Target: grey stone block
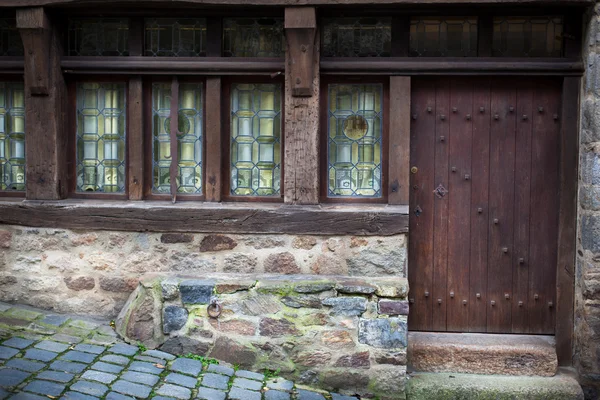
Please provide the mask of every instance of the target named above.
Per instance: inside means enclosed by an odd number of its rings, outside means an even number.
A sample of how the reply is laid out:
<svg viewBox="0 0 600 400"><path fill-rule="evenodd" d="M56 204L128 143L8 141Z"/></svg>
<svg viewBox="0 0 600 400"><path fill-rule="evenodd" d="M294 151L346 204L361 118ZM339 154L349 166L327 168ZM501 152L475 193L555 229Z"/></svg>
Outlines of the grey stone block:
<svg viewBox="0 0 600 400"><path fill-rule="evenodd" d="M600 185L600 154L592 151L582 151L581 158L581 168L580 172L581 180L584 184L593 185Z"/></svg>
<svg viewBox="0 0 600 400"><path fill-rule="evenodd" d="M211 388L220 389L224 390L228 388L229 377L222 375L210 373L206 373L203 377L201 382L202 386L210 387Z"/></svg>
<svg viewBox="0 0 600 400"><path fill-rule="evenodd" d="M167 278L161 281L162 297L166 300L172 300L176 298L179 294L179 280L174 278Z"/></svg>
<svg viewBox="0 0 600 400"><path fill-rule="evenodd" d="M290 400L291 398L290 393L276 390L270 390L264 393L264 399L267 400Z"/></svg>
<svg viewBox="0 0 600 400"><path fill-rule="evenodd" d="M82 379L99 382L105 384L109 384L113 382L113 381L117 379L116 375L104 372L92 370L87 370L81 377Z"/></svg>
<svg viewBox="0 0 600 400"><path fill-rule="evenodd" d="M9 392L5 391L6 390L0 388L0 400L5 400L3 399L9 398L7 397L11 394Z"/></svg>
<svg viewBox="0 0 600 400"><path fill-rule="evenodd" d="M85 381L79 381L74 384L70 386L70 390L72 390L94 396L100 397L104 395L108 391L108 387L102 384L93 382Z"/></svg>
<svg viewBox="0 0 600 400"><path fill-rule="evenodd" d="M87 368L87 364L82 364L80 363L57 360L50 365L50 369L60 371L72 373L80 373Z"/></svg>
<svg viewBox="0 0 600 400"><path fill-rule="evenodd" d="M100 398L93 396L77 392L71 391L70 391L64 394L60 399L63 400L96 400Z"/></svg>
<svg viewBox="0 0 600 400"><path fill-rule="evenodd" d="M0 346L0 360L4 360L12 358L14 356L20 352L16 349L12 348L3 346Z"/></svg>
<svg viewBox="0 0 600 400"><path fill-rule="evenodd" d="M361 319L359 321L358 339L360 343L367 344L375 347L384 348L395 348L406 347L407 343L407 326L406 322L398 318Z"/></svg>
<svg viewBox="0 0 600 400"><path fill-rule="evenodd" d="M34 380L27 385L23 390L26 391L48 396L58 396L62 393L65 388L65 385L47 381L39 380Z"/></svg>
<svg viewBox="0 0 600 400"><path fill-rule="evenodd" d="M156 350L147 350L141 355L157 358L166 360L170 361L175 359L176 357L173 355L162 351Z"/></svg>
<svg viewBox="0 0 600 400"><path fill-rule="evenodd" d="M232 386L255 391L260 391L262 387L262 382L248 379L244 378L235 378Z"/></svg>
<svg viewBox="0 0 600 400"><path fill-rule="evenodd" d="M333 315L356 316L360 315L366 311L366 307L367 299L363 297L330 297L332 298L327 298L322 301L322 304L331 307L331 312Z"/></svg>
<svg viewBox="0 0 600 400"><path fill-rule="evenodd" d="M46 397L33 394L31 393L21 392L11 397L11 400L48 400L48 398Z"/></svg>
<svg viewBox="0 0 600 400"><path fill-rule="evenodd" d="M57 342L53 341L45 340L36 344L34 347L38 349L54 352L59 353L66 351L69 347L69 345L62 343Z"/></svg>
<svg viewBox="0 0 600 400"><path fill-rule="evenodd" d="M191 397L191 393L190 389L184 387L178 386L171 384L163 384L156 392L157 394L170 397L174 397L178 399L186 400Z"/></svg>
<svg viewBox="0 0 600 400"><path fill-rule="evenodd" d="M186 324L188 317L188 311L184 308L176 306L170 305L163 308L163 332L167 334L180 329Z"/></svg>
<svg viewBox="0 0 600 400"><path fill-rule="evenodd" d="M331 393L332 399L333 400L357 400L357 397L342 395L335 393Z"/></svg>
<svg viewBox="0 0 600 400"><path fill-rule="evenodd" d="M84 339L83 338L62 333L59 333L52 336L51 337L52 340L71 344L75 344L80 342Z"/></svg>
<svg viewBox="0 0 600 400"><path fill-rule="evenodd" d="M593 211L600 211L600 186L587 186L581 185L579 192L579 201L583 209Z"/></svg>
<svg viewBox="0 0 600 400"><path fill-rule="evenodd" d="M228 394L228 399L233 400L261 400L261 393L249 390L242 389L237 387L233 387Z"/></svg>
<svg viewBox="0 0 600 400"><path fill-rule="evenodd" d="M130 370L135 371L149 373L158 375L164 371L164 369L159 368L150 363L138 361L133 361L129 367Z"/></svg>
<svg viewBox="0 0 600 400"><path fill-rule="evenodd" d="M199 388L198 393L196 399L201 400L225 400L226 394L226 393L222 391L204 387L200 387L202 388Z"/></svg>
<svg viewBox="0 0 600 400"><path fill-rule="evenodd" d="M5 365L5 366L14 368L29 372L36 372L44 368L45 364L40 363L38 362L20 359L10 359Z"/></svg>
<svg viewBox="0 0 600 400"><path fill-rule="evenodd" d="M91 366L91 369L99 371L117 374L121 372L122 371L124 367L119 365L111 364L99 361L97 362Z"/></svg>
<svg viewBox="0 0 600 400"><path fill-rule="evenodd" d="M37 349L28 349L25 354L24 358L40 361L44 362L48 362L52 360L58 356L58 354L53 352Z"/></svg>
<svg viewBox="0 0 600 400"><path fill-rule="evenodd" d="M238 370L235 375L238 377L255 380L262 381L264 380L264 374L254 372L245 370Z"/></svg>
<svg viewBox="0 0 600 400"><path fill-rule="evenodd" d="M127 395L133 396L139 398L147 398L152 390L152 388L147 386L130 382L124 380L120 380L113 384L112 389L117 392L122 394Z"/></svg>
<svg viewBox="0 0 600 400"><path fill-rule="evenodd" d="M135 397L122 395L122 394L114 392L109 392L106 397L105 399L108 400L128 400L135 399Z"/></svg>
<svg viewBox="0 0 600 400"><path fill-rule="evenodd" d="M180 283L180 287L181 299L184 304L208 304L212 295L214 286L214 282L210 281L200 280L186 280Z"/></svg>
<svg viewBox="0 0 600 400"><path fill-rule="evenodd" d="M166 364L166 360L148 356L138 355L134 357L134 360L149 362L153 364L159 364L164 365Z"/></svg>
<svg viewBox="0 0 600 400"><path fill-rule="evenodd" d="M600 254L600 215L583 215L581 222L581 237L582 247L586 250L588 250L595 254Z"/></svg>
<svg viewBox="0 0 600 400"><path fill-rule="evenodd" d="M235 373L234 369L224 366L216 364L209 364L207 371L212 372L224 375L231 376Z"/></svg>
<svg viewBox="0 0 600 400"><path fill-rule="evenodd" d="M99 359L102 361L115 364L124 365L128 364L131 361L126 357L118 355L109 354L102 357Z"/></svg>
<svg viewBox="0 0 600 400"><path fill-rule="evenodd" d="M310 391L304 390L298 390L297 399L298 400L325 400L324 396L318 393Z"/></svg>
<svg viewBox="0 0 600 400"><path fill-rule="evenodd" d="M40 379L53 381L57 382L66 383L70 381L74 378L73 374L63 372L46 370L37 375L36 379Z"/></svg>
<svg viewBox="0 0 600 400"><path fill-rule="evenodd" d="M294 382L281 378L273 378L266 382L266 386L270 389L289 392L293 389L294 383Z"/></svg>
<svg viewBox="0 0 600 400"><path fill-rule="evenodd" d="M198 381L196 378L194 378L180 374L176 373L170 373L170 374L166 376L165 381L166 382L189 388L195 388Z"/></svg>
<svg viewBox="0 0 600 400"><path fill-rule="evenodd" d="M96 357L96 355L88 353L81 352L73 350L72 350L61 356L62 361L63 360L72 361L86 363L91 363Z"/></svg>
<svg viewBox="0 0 600 400"><path fill-rule="evenodd" d="M138 347L120 343L111 347L108 351L112 353L118 354L120 355L131 356L135 355L139 350L139 348Z"/></svg>
<svg viewBox="0 0 600 400"><path fill-rule="evenodd" d="M10 388L18 385L28 378L31 374L30 373L13 369L6 368L4 369L0 369L0 387L6 388Z"/></svg>
<svg viewBox="0 0 600 400"><path fill-rule="evenodd" d="M199 361L186 358L179 358L172 363L171 368L172 371L180 372L184 374L196 376L201 372L202 368L202 363Z"/></svg>
<svg viewBox="0 0 600 400"><path fill-rule="evenodd" d="M147 385L152 386L158 382L159 378L157 375L150 374L139 372L132 371L128 371L121 375L121 379L123 379L134 383L138 383Z"/></svg>
<svg viewBox="0 0 600 400"><path fill-rule="evenodd" d="M23 349L29 346L35 342L32 340L21 338L15 337L13 337L9 339L2 343L2 345L19 349Z"/></svg>
<svg viewBox="0 0 600 400"><path fill-rule="evenodd" d="M100 354L105 351L106 348L102 346L87 344L79 344L73 349L77 351L89 353L97 355Z"/></svg>
<svg viewBox="0 0 600 400"><path fill-rule="evenodd" d="M60 315L46 315L40 322L48 325L57 326L57 327L62 325L69 321L69 317Z"/></svg>

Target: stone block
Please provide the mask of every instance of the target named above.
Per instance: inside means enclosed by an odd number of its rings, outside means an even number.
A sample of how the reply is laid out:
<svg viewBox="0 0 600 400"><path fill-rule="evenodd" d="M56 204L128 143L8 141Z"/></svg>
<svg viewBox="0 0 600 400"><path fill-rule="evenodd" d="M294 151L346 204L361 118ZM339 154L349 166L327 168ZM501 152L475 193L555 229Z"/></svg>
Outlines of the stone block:
<svg viewBox="0 0 600 400"><path fill-rule="evenodd" d="M170 305L163 308L163 332L167 334L180 329L186 324L188 317L188 311L184 308L176 306Z"/></svg>
<svg viewBox="0 0 600 400"><path fill-rule="evenodd" d="M15 387L27 379L31 374L27 372L17 370L15 369L5 368L0 370L0 387L7 388Z"/></svg>
<svg viewBox="0 0 600 400"><path fill-rule="evenodd" d="M181 298L184 304L209 304L213 291L214 287L214 282L210 281L202 280L185 280L181 282L180 287Z"/></svg>
<svg viewBox="0 0 600 400"><path fill-rule="evenodd" d="M0 346L0 360L6 360L11 358L18 354L19 352L18 350L13 348L2 346Z"/></svg>
<svg viewBox="0 0 600 400"><path fill-rule="evenodd" d="M600 215L583 215L581 219L581 241L583 249L588 250L595 254L600 254Z"/></svg>
<svg viewBox="0 0 600 400"><path fill-rule="evenodd" d="M223 375L210 373L206 373L202 379L201 385L207 387L224 390L228 389L229 377Z"/></svg>
<svg viewBox="0 0 600 400"><path fill-rule="evenodd" d="M268 380L266 383L266 387L272 390L278 391L291 392L294 386L293 382L280 377L276 377L278 378L273 378Z"/></svg>
<svg viewBox="0 0 600 400"><path fill-rule="evenodd" d="M189 243L193 242L194 238L195 237L191 234L181 233L166 233L161 235L160 240L161 243L168 244L185 243Z"/></svg>
<svg viewBox="0 0 600 400"><path fill-rule="evenodd" d="M585 210L596 211L600 211L600 186L589 186L581 185L579 192L579 200L581 207Z"/></svg>
<svg viewBox="0 0 600 400"><path fill-rule="evenodd" d="M381 299L378 303L378 313L388 315L408 315L409 311L409 306L408 301L389 300Z"/></svg>
<svg viewBox="0 0 600 400"><path fill-rule="evenodd" d="M99 371L88 370L80 377L86 380L99 382L105 384L109 384L113 382L113 381L117 379L116 375Z"/></svg>
<svg viewBox="0 0 600 400"><path fill-rule="evenodd" d="M171 373L165 377L165 382L174 384L193 389L199 381L195 378L176 373Z"/></svg>
<svg viewBox="0 0 600 400"><path fill-rule="evenodd" d="M100 361L97 362L91 366L91 369L99 371L111 373L116 374L120 373L123 369L124 367L119 365L111 364Z"/></svg>
<svg viewBox="0 0 600 400"><path fill-rule="evenodd" d="M298 364L303 366L308 367L320 366L328 364L332 357L332 354L328 351L307 349L304 351L302 351L293 356L294 362ZM352 344L351 339L349 344Z"/></svg>
<svg viewBox="0 0 600 400"><path fill-rule="evenodd" d="M235 372L236 377L260 381L262 382L264 379L264 374L254 372L246 370L239 370Z"/></svg>
<svg viewBox="0 0 600 400"><path fill-rule="evenodd" d="M0 230L0 248L7 249L11 248L12 238L12 232L5 230Z"/></svg>
<svg viewBox="0 0 600 400"><path fill-rule="evenodd" d="M61 396L61 400L98 400L98 397L92 396L77 392L72 391L68 391ZM129 400L131 399L126 399Z"/></svg>
<svg viewBox="0 0 600 400"><path fill-rule="evenodd" d="M255 255L251 254L239 253L233 253L226 256L223 262L223 271L229 273L251 273L255 272L258 264L258 259Z"/></svg>
<svg viewBox="0 0 600 400"><path fill-rule="evenodd" d="M256 328L253 322L245 320L235 320L221 321L211 318L209 321L212 327L217 330L229 334L234 334L248 336L253 336L256 332Z"/></svg>
<svg viewBox="0 0 600 400"><path fill-rule="evenodd" d="M63 372L46 370L37 375L36 379L40 379L52 381L66 383L73 379L75 375L73 374Z"/></svg>
<svg viewBox="0 0 600 400"><path fill-rule="evenodd" d="M237 246L237 242L233 239L227 236L221 235L206 235L202 240L200 246L200 252L212 252L228 250L234 249Z"/></svg>
<svg viewBox="0 0 600 400"><path fill-rule="evenodd" d="M171 366L171 371L179 372L187 375L198 376L202 369L202 363L196 360L185 358L179 358L174 361Z"/></svg>
<svg viewBox="0 0 600 400"><path fill-rule="evenodd" d="M331 307L331 312L333 315L354 316L358 316L366 311L366 307L367 299L362 297L332 297L323 300L321 304Z"/></svg>
<svg viewBox="0 0 600 400"><path fill-rule="evenodd" d="M261 400L262 396L260 392L256 392L236 387L232 387L228 395L228 400Z"/></svg>
<svg viewBox="0 0 600 400"><path fill-rule="evenodd" d="M7 367L22 370L28 372L35 372L39 371L45 367L45 364L38 362L21 359L10 359L4 366Z"/></svg>
<svg viewBox="0 0 600 400"><path fill-rule="evenodd" d="M110 354L102 357L101 360L106 362L121 365L125 365L129 363L129 359L123 356Z"/></svg>
<svg viewBox="0 0 600 400"><path fill-rule="evenodd" d="M402 276L406 276L406 248L397 244L383 243L362 248L352 256L346 259L349 270L349 274L355 276L383 276L387 275Z"/></svg>
<svg viewBox="0 0 600 400"><path fill-rule="evenodd" d="M44 350L36 349L30 349L25 352L24 358L38 361L47 362L51 361L52 360L58 356L58 354L56 353Z"/></svg>
<svg viewBox="0 0 600 400"><path fill-rule="evenodd" d="M296 308L313 308L317 309L322 308L321 300L318 296L312 295L299 295L295 296L286 296L281 298L281 302L289 307Z"/></svg>
<svg viewBox="0 0 600 400"><path fill-rule="evenodd" d="M366 352L354 353L355 354L341 356L334 365L335 367L356 368L361 368L368 369L370 366L370 354L367 350Z"/></svg>
<svg viewBox="0 0 600 400"><path fill-rule="evenodd" d="M358 339L360 343L382 348L395 348L406 347L407 343L407 326L406 321L398 318L361 319L359 321Z"/></svg>
<svg viewBox="0 0 600 400"><path fill-rule="evenodd" d="M255 286L255 281L251 281L237 280L237 278L234 282L220 283L216 283L215 288L215 292L218 294L231 294L239 291L243 291L248 290Z"/></svg>
<svg viewBox="0 0 600 400"><path fill-rule="evenodd" d="M299 236L294 239L292 243L292 247L296 249L311 250L317 243L317 239L311 236Z"/></svg>
<svg viewBox="0 0 600 400"><path fill-rule="evenodd" d="M283 319L261 318L259 325L259 331L261 336L278 337L289 335L294 335L296 336L300 334L300 331L296 328L295 324L287 320Z"/></svg>
<svg viewBox="0 0 600 400"><path fill-rule="evenodd" d="M130 293L134 291L138 285L139 279L134 277L110 276L102 276L99 280L100 287L104 290L109 292L120 293Z"/></svg>
<svg viewBox="0 0 600 400"><path fill-rule="evenodd" d="M159 387L156 393L163 396L167 396L170 398L175 398L185 400L191 398L191 393L190 389L183 387L170 384L164 384Z"/></svg>
<svg viewBox="0 0 600 400"><path fill-rule="evenodd" d="M96 355L77 351L72 350L62 355L61 359L68 361L71 361L85 363L91 363L96 357Z"/></svg>
<svg viewBox="0 0 600 400"><path fill-rule="evenodd" d="M87 344L77 344L79 345L75 346L74 350L93 354L97 355L100 354L106 350L106 348L102 346Z"/></svg>
<svg viewBox="0 0 600 400"><path fill-rule="evenodd" d="M62 393L65 388L65 385L57 383L47 381L39 380L33 380L22 390L39 394L46 396L58 396Z"/></svg>
<svg viewBox="0 0 600 400"><path fill-rule="evenodd" d="M233 381L233 385L234 387L238 387L244 389L256 391L260 391L262 387L262 383L263 382L244 378L238 378L236 377Z"/></svg>
<svg viewBox="0 0 600 400"><path fill-rule="evenodd" d="M329 347L336 348L341 348L354 347L354 342L349 332L344 330L335 330L331 331L326 331L322 332L321 337L321 343Z"/></svg>
<svg viewBox="0 0 600 400"><path fill-rule="evenodd" d="M234 374L235 370L232 368L217 364L210 364L208 367L207 371L216 373L228 376L232 376Z"/></svg>
<svg viewBox="0 0 600 400"><path fill-rule="evenodd" d="M580 170L581 182L588 185L600 185L600 148L596 151L589 149L588 151L582 150L580 163Z"/></svg>
<svg viewBox="0 0 600 400"><path fill-rule="evenodd" d="M141 372L158 375L162 373L164 370L164 368L160 368L151 363L138 361L133 361L129 367L130 370L134 371Z"/></svg>
<svg viewBox="0 0 600 400"><path fill-rule="evenodd" d="M151 387L126 381L124 380L119 380L112 386L112 390L125 395L133 396L139 398L148 398L152 390Z"/></svg>
<svg viewBox="0 0 600 400"><path fill-rule="evenodd" d="M60 353L67 350L70 347L66 344L47 340L43 340L35 345L35 348L39 348L38 349Z"/></svg>
<svg viewBox="0 0 600 400"><path fill-rule="evenodd" d="M368 387L369 381L369 377L364 373L352 371L346 368L347 369L325 371L321 375L321 377L324 387L333 390L343 389L348 390L356 390L362 392Z"/></svg>
<svg viewBox="0 0 600 400"><path fill-rule="evenodd" d="M245 345L224 337L218 337L210 353L210 356L216 359L224 361L233 364L237 364L243 367L250 367L255 364L257 356L257 351L252 345Z"/></svg>
<svg viewBox="0 0 600 400"><path fill-rule="evenodd" d="M75 374L80 373L86 369L88 365L84 364L75 362L70 362L58 360L52 363L49 368L53 370L71 373Z"/></svg>
<svg viewBox="0 0 600 400"><path fill-rule="evenodd" d="M68 288L75 291L90 290L95 287L95 280L93 277L85 276L79 276L77 277L65 277L64 280L65 283Z"/></svg>
<svg viewBox="0 0 600 400"><path fill-rule="evenodd" d="M268 390L268 391L264 393L264 399L267 400L289 400L292 398L291 397L290 393L284 391L274 390Z"/></svg>
<svg viewBox="0 0 600 400"><path fill-rule="evenodd" d="M402 278L400 279L393 279L382 281L376 280L375 284L377 287L375 294L380 297L396 298L400 298L405 299L408 293L408 280Z"/></svg>
<svg viewBox="0 0 600 400"><path fill-rule="evenodd" d="M226 394L224 391L217 390L205 387L200 387L198 390L197 397L195 397L199 400L225 400Z"/></svg>
<svg viewBox="0 0 600 400"><path fill-rule="evenodd" d="M2 343L2 345L19 349L23 349L29 346L35 342L32 340L16 337L11 337L11 338Z"/></svg>
<svg viewBox="0 0 600 400"><path fill-rule="evenodd" d="M128 345L126 344L120 343L111 347L108 351L115 354L126 356L132 356L136 354L139 350L140 349L136 346Z"/></svg>
<svg viewBox="0 0 600 400"><path fill-rule="evenodd" d="M178 355L185 355L191 353L201 355L205 355L208 351L210 347L210 343L202 342L198 340L183 336L168 338L160 348L162 351Z"/></svg>
<svg viewBox="0 0 600 400"><path fill-rule="evenodd" d="M359 294L368 295L372 294L376 291L376 287L365 282L355 281L357 282L345 282L336 284L335 288L338 292L348 294Z"/></svg>
<svg viewBox="0 0 600 400"><path fill-rule="evenodd" d="M307 294L308 293L318 293L330 290L335 287L335 282L311 282L309 283L304 283L298 284L293 287L295 292Z"/></svg>
<svg viewBox="0 0 600 400"><path fill-rule="evenodd" d="M299 400L325 400L325 397L321 394L316 392L300 389L298 390L297 391L297 395L296 399Z"/></svg>
<svg viewBox="0 0 600 400"><path fill-rule="evenodd" d="M288 274L295 274L300 273L300 268L297 264L295 258L293 254L289 252L283 252L281 253L271 254L265 259L264 264L264 268L265 272L269 273Z"/></svg>
<svg viewBox="0 0 600 400"><path fill-rule="evenodd" d="M148 356L170 361L175 359L176 357L171 354L162 351L156 350L145 350L143 354L144 356Z"/></svg>
<svg viewBox="0 0 600 400"><path fill-rule="evenodd" d="M128 371L120 376L120 378L130 382L138 383L151 386L155 385L158 382L159 378L157 375L149 374L140 372L132 371Z"/></svg>
<svg viewBox="0 0 600 400"><path fill-rule="evenodd" d="M174 278L168 278L161 281L162 296L164 300L173 300L177 298L179 294L179 280Z"/></svg>
<svg viewBox="0 0 600 400"><path fill-rule="evenodd" d="M94 396L99 397L103 396L109 389L104 385L99 383L84 381L77 381L76 383L70 386L70 390L76 391Z"/></svg>
<svg viewBox="0 0 600 400"><path fill-rule="evenodd" d="M278 312L282 309L281 303L277 299L275 296L262 294L258 294L251 297L243 301L242 300L241 310L245 315L256 316L262 316L268 314L274 314Z"/></svg>

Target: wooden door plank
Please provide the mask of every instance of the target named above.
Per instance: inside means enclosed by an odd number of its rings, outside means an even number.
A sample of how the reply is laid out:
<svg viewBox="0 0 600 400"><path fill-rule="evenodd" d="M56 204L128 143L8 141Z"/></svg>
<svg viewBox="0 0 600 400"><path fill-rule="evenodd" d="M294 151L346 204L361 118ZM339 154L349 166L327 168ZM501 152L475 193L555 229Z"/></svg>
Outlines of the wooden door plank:
<svg viewBox="0 0 600 400"><path fill-rule="evenodd" d="M490 133L491 113L484 110L490 110L490 83L488 79L476 80L474 87L473 106L472 177L471 200L471 240L469 318L469 332L486 332L487 326L487 305L489 301L487 294L488 260L489 209L488 205L490 168ZM479 112L482 107L485 112Z"/></svg>
<svg viewBox="0 0 600 400"><path fill-rule="evenodd" d="M434 239L433 243L434 253L433 296L434 305L432 309L433 322L431 327L436 331L445 331L447 327L447 301L448 297L447 282L448 252L448 201L450 193L442 196L434 195ZM450 139L450 132L448 119L449 111L449 98L450 92L449 81L440 79L436 86L436 104L433 112L435 119L435 172L434 189L439 187L443 192L448 190L448 143Z"/></svg>
<svg viewBox="0 0 600 400"><path fill-rule="evenodd" d="M452 137L448 144L448 154L450 170L449 178L448 217L448 287L449 295L447 303L447 331L465 331L468 327L469 273L470 259L470 216L472 125L471 118L466 117L472 115L472 80L464 79L452 79L450 85L450 103L449 124Z"/></svg>
<svg viewBox="0 0 600 400"><path fill-rule="evenodd" d="M499 80L493 83L491 103L491 109L490 174L490 228L488 258L489 262L488 273L488 295L489 301L487 317L487 331L496 333L511 332L511 316L512 282L511 255L513 251L513 214L514 192L515 144L515 120L514 113L509 113L509 107L514 107L516 103L516 90L509 87L505 81Z"/></svg>
<svg viewBox="0 0 600 400"><path fill-rule="evenodd" d="M391 76L390 79L390 115L389 119L390 123L389 130L389 150L388 181L390 185L388 192L388 203L396 205L405 205L409 203L409 199L410 141L411 80L410 77Z"/></svg>
<svg viewBox="0 0 600 400"><path fill-rule="evenodd" d="M412 91L411 112L412 116L410 146L411 167L417 167L417 172L410 175L411 183L409 233L409 263L410 303L409 326L411 330L432 330L432 306L438 307L432 301L433 285L433 242L434 196L432 192L434 184L435 116L433 112L435 108L435 83L429 79L422 79L414 82ZM430 292L429 296L425 297L425 292ZM432 112L428 113L427 108L431 108Z"/></svg>

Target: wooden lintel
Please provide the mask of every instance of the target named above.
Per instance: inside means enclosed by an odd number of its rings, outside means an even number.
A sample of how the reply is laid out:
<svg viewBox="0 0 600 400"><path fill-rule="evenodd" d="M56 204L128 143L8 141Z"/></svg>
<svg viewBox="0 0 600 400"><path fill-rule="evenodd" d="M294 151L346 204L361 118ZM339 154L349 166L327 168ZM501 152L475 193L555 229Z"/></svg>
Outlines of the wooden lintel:
<svg viewBox="0 0 600 400"><path fill-rule="evenodd" d="M2 199L0 203L0 223L38 227L47 227L69 229L136 231L146 231L159 232L163 231L213 233L260 233L289 234L389 236L408 232L408 207L379 205L354 207L346 206L299 206L252 204L184 203L171 204L165 201L140 202L88 200L71 200L55 202L21 201Z"/></svg>
<svg viewBox="0 0 600 400"><path fill-rule="evenodd" d="M46 96L49 94L50 78L50 48L51 32L48 19L42 7L17 9L16 15L17 27L20 33L24 47L24 58L25 80L29 82L27 86L29 93L34 96L39 95Z"/></svg>
<svg viewBox="0 0 600 400"><path fill-rule="evenodd" d="M285 29L286 35L289 71L291 79L292 96L297 97L310 97L313 93L314 51L315 39L317 26L316 21L316 12L314 7L289 7L285 9Z"/></svg>

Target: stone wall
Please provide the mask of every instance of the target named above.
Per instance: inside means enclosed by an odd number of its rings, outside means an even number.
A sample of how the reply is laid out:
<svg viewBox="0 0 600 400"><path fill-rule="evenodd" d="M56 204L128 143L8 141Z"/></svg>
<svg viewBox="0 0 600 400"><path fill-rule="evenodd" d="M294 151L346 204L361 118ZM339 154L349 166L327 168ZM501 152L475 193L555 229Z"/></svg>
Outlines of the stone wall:
<svg viewBox="0 0 600 400"><path fill-rule="evenodd" d="M587 14L586 42L584 40L584 58L587 62L581 97L582 112L581 117L578 230L576 273L575 350L574 359L587 400L600 398L600 6L597 6Z"/></svg>
<svg viewBox="0 0 600 400"><path fill-rule="evenodd" d="M283 278L279 275L208 275L201 280L172 277L148 277L142 280L115 322L117 331L129 343L143 342L146 346L177 354L194 353L211 357L252 370L270 370L301 383L351 394L398 400L403 398L406 369L407 326L408 304L406 300L408 284L405 278L373 278L325 277L290 275ZM216 314L217 307L210 305L214 301L220 308Z"/></svg>
<svg viewBox="0 0 600 400"><path fill-rule="evenodd" d="M273 235L223 235L94 231L79 232L63 230L2 225L0 229L0 300L19 303L68 313L91 314L113 317L117 315L130 294L137 286L139 279L148 273L172 273L200 277L207 273L231 273L232 279L242 273L304 274L360 276L383 276L406 277L406 239L404 235L385 237L336 237Z"/></svg>

